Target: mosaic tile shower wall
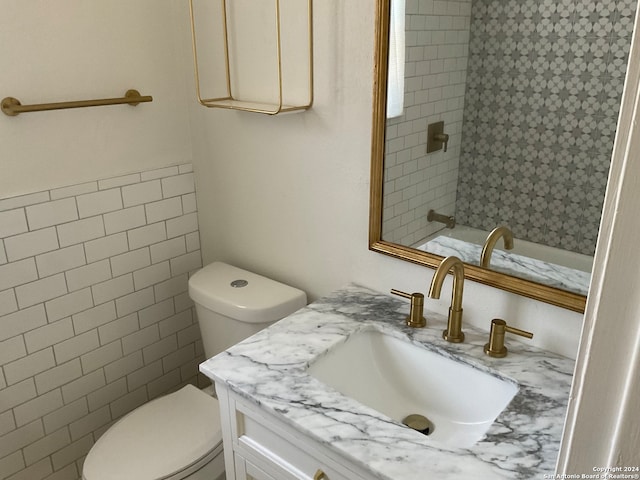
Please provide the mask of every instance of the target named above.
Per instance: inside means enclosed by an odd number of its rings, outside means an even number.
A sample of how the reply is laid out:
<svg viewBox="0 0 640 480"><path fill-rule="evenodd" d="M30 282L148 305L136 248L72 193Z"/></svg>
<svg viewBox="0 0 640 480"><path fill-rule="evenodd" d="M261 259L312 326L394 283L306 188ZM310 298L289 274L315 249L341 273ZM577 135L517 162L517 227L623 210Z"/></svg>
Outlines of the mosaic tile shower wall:
<svg viewBox="0 0 640 480"><path fill-rule="evenodd" d="M487 230L501 224L510 225L516 237L590 255L594 253L634 22L636 2L631 0L608 1L562 0L474 0L472 6L471 35L456 214L459 223Z"/></svg>

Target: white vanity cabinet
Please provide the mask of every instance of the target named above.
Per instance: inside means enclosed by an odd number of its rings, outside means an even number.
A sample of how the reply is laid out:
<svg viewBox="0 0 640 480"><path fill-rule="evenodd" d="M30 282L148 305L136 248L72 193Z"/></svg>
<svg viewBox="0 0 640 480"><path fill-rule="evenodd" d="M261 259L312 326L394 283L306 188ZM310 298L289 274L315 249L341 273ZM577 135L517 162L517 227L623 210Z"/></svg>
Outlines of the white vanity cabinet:
<svg viewBox="0 0 640 480"><path fill-rule="evenodd" d="M224 385L215 384L220 406L227 480L366 480L372 477L355 465L351 465L319 443L309 438L227 389Z"/></svg>
<svg viewBox="0 0 640 480"><path fill-rule="evenodd" d="M511 344L509 355L499 360L485 356L482 348L488 336L486 332L466 326L466 342L451 345L441 338L447 321L443 316L430 313L431 324L425 328L406 330L406 305L388 296L357 285L348 285L273 325L201 364L200 371L216 383L220 405L226 465L229 479L373 480L423 480L427 478L466 480L512 480L515 471L521 479L538 479L545 472L554 473L574 368L573 360L522 344ZM374 332L451 359L457 359L466 367L519 386L512 401L500 409L498 420L490 425L485 437L462 449L451 443L442 445L435 437L426 437L396 422L389 421L389 416L339 392L311 373L309 368L338 353L340 348L368 332ZM412 365L413 351L397 357ZM473 395L475 387L466 382L467 396ZM493 400L487 399L482 404L494 408ZM329 367L334 372L341 365Z"/></svg>

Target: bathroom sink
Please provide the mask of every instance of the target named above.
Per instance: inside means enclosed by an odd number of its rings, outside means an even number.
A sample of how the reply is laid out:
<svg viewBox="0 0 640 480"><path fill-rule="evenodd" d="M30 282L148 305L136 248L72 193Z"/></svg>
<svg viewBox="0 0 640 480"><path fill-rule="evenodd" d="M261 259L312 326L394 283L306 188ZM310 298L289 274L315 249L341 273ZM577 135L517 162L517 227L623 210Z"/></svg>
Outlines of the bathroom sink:
<svg viewBox="0 0 640 480"><path fill-rule="evenodd" d="M308 370L309 374L339 392L399 422L410 415L417 414L427 418L430 423L428 437L435 443L456 447L468 447L481 440L498 415L504 410L518 390L516 384L406 341L372 330L366 330L352 334L344 343L335 347L311 364Z"/></svg>

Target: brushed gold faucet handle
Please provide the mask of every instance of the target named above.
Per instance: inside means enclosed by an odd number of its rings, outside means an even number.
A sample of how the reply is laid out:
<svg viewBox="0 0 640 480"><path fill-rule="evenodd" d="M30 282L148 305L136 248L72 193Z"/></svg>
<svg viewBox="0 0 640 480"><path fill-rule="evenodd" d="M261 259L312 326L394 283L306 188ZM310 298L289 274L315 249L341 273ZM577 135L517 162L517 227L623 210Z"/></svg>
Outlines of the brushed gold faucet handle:
<svg viewBox="0 0 640 480"><path fill-rule="evenodd" d="M505 332L507 332L519 335L530 339L533 338L533 333L508 326L504 320L498 319L493 319L491 322L489 343L485 344L484 349L485 354L497 358L502 358L506 356L508 351L504 343Z"/></svg>
<svg viewBox="0 0 640 480"><path fill-rule="evenodd" d="M408 293L394 289L392 288L391 293L411 300L411 304L409 316L406 319L406 325L415 328L422 328L426 326L426 320L423 315L424 299L424 294L420 293Z"/></svg>

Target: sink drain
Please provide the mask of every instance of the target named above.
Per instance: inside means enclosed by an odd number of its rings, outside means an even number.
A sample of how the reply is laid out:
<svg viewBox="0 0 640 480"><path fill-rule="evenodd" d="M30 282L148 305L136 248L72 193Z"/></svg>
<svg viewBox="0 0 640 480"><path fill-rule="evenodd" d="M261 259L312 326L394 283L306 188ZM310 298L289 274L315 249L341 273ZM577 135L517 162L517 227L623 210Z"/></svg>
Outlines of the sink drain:
<svg viewBox="0 0 640 480"><path fill-rule="evenodd" d="M427 436L433 433L435 427L433 423L425 417L421 415L417 414L411 414L404 418L402 421L403 424Z"/></svg>

